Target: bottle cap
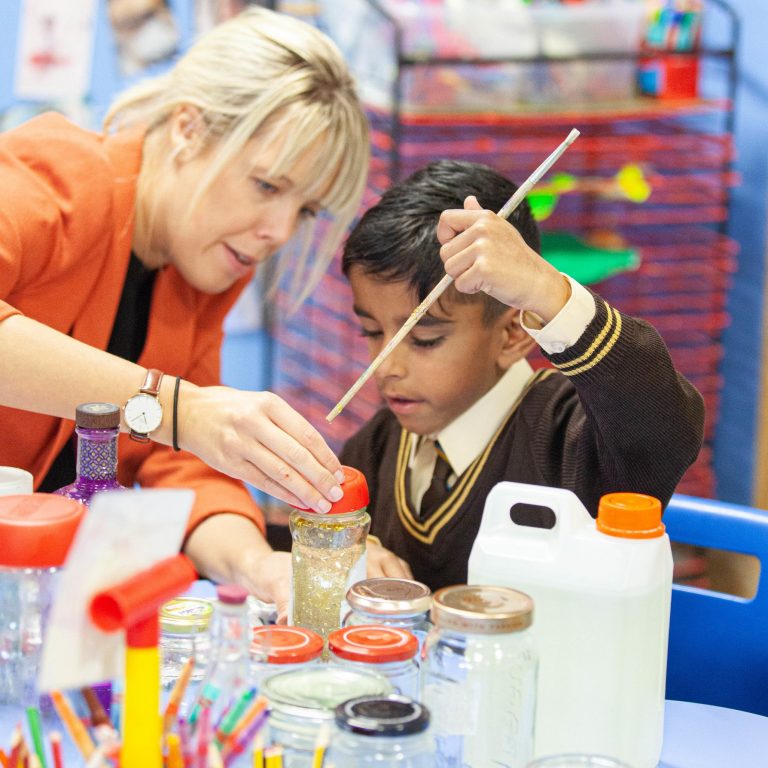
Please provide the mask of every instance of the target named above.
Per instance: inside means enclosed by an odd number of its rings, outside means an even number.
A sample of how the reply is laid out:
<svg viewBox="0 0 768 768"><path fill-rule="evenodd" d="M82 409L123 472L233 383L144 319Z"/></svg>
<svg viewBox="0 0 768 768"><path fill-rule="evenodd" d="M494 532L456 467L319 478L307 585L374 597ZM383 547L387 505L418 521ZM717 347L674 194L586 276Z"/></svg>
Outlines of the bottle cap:
<svg viewBox="0 0 768 768"><path fill-rule="evenodd" d="M322 515L304 507L294 507L301 511L322 516L330 514L347 514L367 507L369 500L369 493L366 480L362 472L352 467L342 466L344 479L340 484L344 495L339 501L332 503L330 510Z"/></svg>
<svg viewBox="0 0 768 768"><path fill-rule="evenodd" d="M347 592L346 599L352 609L369 613L392 615L424 613L428 611L432 603L431 590L425 584L413 580L385 577L377 577L363 580L355 583Z"/></svg>
<svg viewBox="0 0 768 768"><path fill-rule="evenodd" d="M172 634L195 634L205 631L209 626L213 611L212 601L199 598L182 597L173 599L162 605L160 612L160 624L162 632Z"/></svg>
<svg viewBox="0 0 768 768"><path fill-rule="evenodd" d="M419 647L418 640L414 634L404 629L374 625L362 625L340 628L328 634L328 648L337 657L352 661L374 663L384 663L409 660L414 657Z"/></svg>
<svg viewBox="0 0 768 768"><path fill-rule="evenodd" d="M89 429L110 429L119 428L120 424L120 410L117 405L109 403L93 402L78 405L76 409L76 426Z"/></svg>
<svg viewBox="0 0 768 768"><path fill-rule="evenodd" d="M85 508L81 503L63 496L44 493L0 496L0 566L23 568L44 568L61 566L65 561L69 548L85 512Z"/></svg>
<svg viewBox="0 0 768 768"><path fill-rule="evenodd" d="M320 656L324 647L323 638L311 630L302 627L292 626L257 626L253 630L253 637L250 649L252 657L261 658L266 654L267 662L271 664L290 664L308 662Z"/></svg>
<svg viewBox="0 0 768 768"><path fill-rule="evenodd" d="M520 631L530 626L533 619L533 600L527 594L507 587L493 586L457 585L442 588L434 594L431 612L431 621L439 628L479 634L494 634Z"/></svg>
<svg viewBox="0 0 768 768"><path fill-rule="evenodd" d="M665 527L661 520L662 513L661 502L656 498L645 494L620 492L603 495L599 503L597 519L597 529L605 534L617 537L641 539L661 537L664 533Z"/></svg>
<svg viewBox="0 0 768 768"><path fill-rule="evenodd" d="M248 595L247 589L237 584L219 584L216 588L217 598L220 602L228 604L242 604L246 602Z"/></svg>
<svg viewBox="0 0 768 768"><path fill-rule="evenodd" d="M383 697L366 696L348 700L335 708L335 721L340 729L354 733L375 736L385 736L410 735L423 732L429 727L430 717L429 710L423 705L405 696L395 694Z"/></svg>

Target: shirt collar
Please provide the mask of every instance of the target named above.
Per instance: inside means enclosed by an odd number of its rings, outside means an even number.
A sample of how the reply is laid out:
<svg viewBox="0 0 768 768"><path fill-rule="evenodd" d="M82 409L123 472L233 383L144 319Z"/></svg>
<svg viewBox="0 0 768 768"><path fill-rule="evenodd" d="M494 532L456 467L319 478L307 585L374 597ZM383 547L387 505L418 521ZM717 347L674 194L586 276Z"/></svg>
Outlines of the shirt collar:
<svg viewBox="0 0 768 768"><path fill-rule="evenodd" d="M526 359L515 362L491 389L464 412L438 433L428 436L438 441L456 475L461 475L484 449L508 413L510 407L519 397L533 374L533 370ZM419 435L411 435L411 461L418 446Z"/></svg>

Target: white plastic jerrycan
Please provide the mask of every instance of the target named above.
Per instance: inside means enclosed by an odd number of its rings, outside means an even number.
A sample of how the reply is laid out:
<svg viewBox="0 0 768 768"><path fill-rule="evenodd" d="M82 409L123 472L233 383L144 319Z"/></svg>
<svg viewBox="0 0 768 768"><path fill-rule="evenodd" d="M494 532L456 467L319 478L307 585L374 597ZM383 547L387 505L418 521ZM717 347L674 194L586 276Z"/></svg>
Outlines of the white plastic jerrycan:
<svg viewBox="0 0 768 768"><path fill-rule="evenodd" d="M662 747L666 665L672 573L671 548L661 520L661 503L653 497L629 493L608 494L601 499L597 521L590 516L575 494L566 490L501 481L487 497L481 526L469 559L468 583L513 587L530 595L534 601L533 636L540 658L537 704L535 756L563 753L594 753L621 759L634 768L655 768ZM548 529L520 523L532 514L552 525Z"/></svg>

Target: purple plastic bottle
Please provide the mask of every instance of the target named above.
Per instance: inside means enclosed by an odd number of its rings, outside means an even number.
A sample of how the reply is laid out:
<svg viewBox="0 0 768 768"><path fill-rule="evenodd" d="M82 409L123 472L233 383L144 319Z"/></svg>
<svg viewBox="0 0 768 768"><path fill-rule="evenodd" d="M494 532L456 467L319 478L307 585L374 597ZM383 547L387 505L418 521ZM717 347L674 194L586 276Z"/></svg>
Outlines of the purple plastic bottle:
<svg viewBox="0 0 768 768"><path fill-rule="evenodd" d="M113 404L96 402L78 405L76 411L76 432L78 436L76 472L76 478L74 482L53 492L74 499L88 506L94 493L104 491L125 489L117 480L117 444L120 422L120 408Z"/></svg>

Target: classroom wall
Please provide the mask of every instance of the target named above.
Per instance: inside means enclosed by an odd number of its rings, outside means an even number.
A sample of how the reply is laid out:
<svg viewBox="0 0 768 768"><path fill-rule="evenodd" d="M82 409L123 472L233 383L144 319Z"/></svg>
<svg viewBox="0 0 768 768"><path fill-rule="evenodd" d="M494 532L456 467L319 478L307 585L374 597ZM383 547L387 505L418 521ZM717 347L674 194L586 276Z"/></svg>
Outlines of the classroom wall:
<svg viewBox="0 0 768 768"><path fill-rule="evenodd" d="M751 503L755 469L754 450L757 428L764 271L766 190L768 186L768 154L766 147L768 120L768 48L765 44L765 31L768 27L768 4L763 0L729 0L742 19L742 37L739 57L740 79L736 105L736 123L737 169L743 178L740 186L734 190L729 233L740 243L739 265L729 297L729 311L733 320L724 337L725 355L722 369L724 384L721 415L716 434L714 463L717 476L717 494L720 499L743 503ZM261 389L268 384L268 347L263 333L257 329L239 329L228 334L223 353L224 380L234 385ZM94 53L91 98L94 114L102 114L113 93L131 83L118 70L106 15L106 0L100 0ZM0 0L2 24L0 28L0 111L14 105L13 79L21 0ZM192 0L169 0L185 40L190 38L192 26Z"/></svg>
<svg viewBox="0 0 768 768"><path fill-rule="evenodd" d="M715 464L718 498L745 504L751 503L755 469L754 451L757 429L762 316L764 297L766 223L765 218L768 177L768 48L765 44L765 32L768 28L768 4L763 0L730 0L731 5L741 17L742 29L739 58L740 83L737 96L735 133L738 156L736 166L742 178L741 185L733 191L729 232L740 244L738 267L729 296L728 308L732 321L724 336L725 356L722 369L724 379L723 400L715 441Z"/></svg>

